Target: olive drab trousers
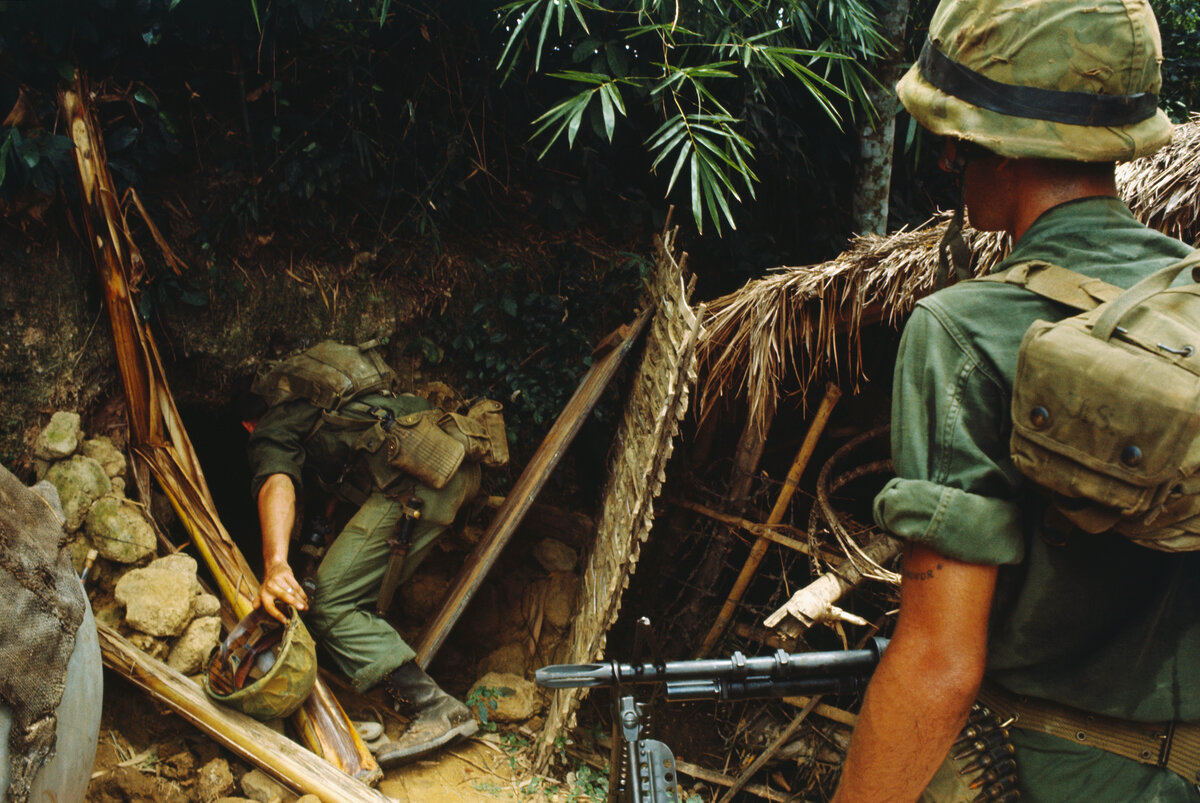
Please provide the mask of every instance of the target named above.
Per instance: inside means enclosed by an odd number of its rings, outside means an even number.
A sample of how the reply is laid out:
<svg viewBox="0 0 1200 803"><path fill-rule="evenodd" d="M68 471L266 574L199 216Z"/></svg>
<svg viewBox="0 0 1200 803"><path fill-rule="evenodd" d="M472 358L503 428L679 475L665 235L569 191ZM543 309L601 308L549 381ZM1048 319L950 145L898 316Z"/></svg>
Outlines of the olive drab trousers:
<svg viewBox="0 0 1200 803"><path fill-rule="evenodd" d="M381 681L387 674L415 657L415 652L390 623L376 612L378 594L391 552L388 540L405 515L404 500L415 493L425 502L420 519L416 522L399 582L406 581L425 558L439 535L451 524L459 507L476 493L479 487L479 466L463 466L444 488L438 491L419 484L409 494L372 493L336 537L316 571L317 588L305 620L318 643L359 692L365 692Z"/></svg>

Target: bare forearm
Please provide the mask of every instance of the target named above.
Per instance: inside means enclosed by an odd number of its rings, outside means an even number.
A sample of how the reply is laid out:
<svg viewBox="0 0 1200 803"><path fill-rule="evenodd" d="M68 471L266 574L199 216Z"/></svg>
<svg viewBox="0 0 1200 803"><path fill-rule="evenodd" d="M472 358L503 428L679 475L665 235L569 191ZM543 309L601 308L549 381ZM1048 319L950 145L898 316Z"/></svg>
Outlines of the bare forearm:
<svg viewBox="0 0 1200 803"><path fill-rule="evenodd" d="M843 769L841 784L834 799L835 803L899 803L917 800L943 760L966 720L979 683L970 673L958 672L918 645L908 645L894 638L870 685Z"/></svg>
<svg viewBox="0 0 1200 803"><path fill-rule="evenodd" d="M917 799L941 764L967 717L982 680L986 659L987 622L996 578L996 567L971 564L947 558L921 545L911 545L905 550L900 608L895 633L870 684L843 768L841 783L834 803L903 803Z"/></svg>
<svg viewBox="0 0 1200 803"><path fill-rule="evenodd" d="M258 494L257 505L262 535L264 566L268 567L287 562L289 542L295 520L296 500L295 488L290 477L284 474L273 474L265 481Z"/></svg>

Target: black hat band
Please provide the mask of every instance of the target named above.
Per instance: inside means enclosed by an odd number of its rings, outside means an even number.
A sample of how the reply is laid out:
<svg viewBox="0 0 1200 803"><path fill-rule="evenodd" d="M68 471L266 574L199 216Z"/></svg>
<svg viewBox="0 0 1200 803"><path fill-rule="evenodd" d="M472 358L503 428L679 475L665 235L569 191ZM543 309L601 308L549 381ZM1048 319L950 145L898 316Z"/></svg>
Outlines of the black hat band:
<svg viewBox="0 0 1200 803"><path fill-rule="evenodd" d="M1073 125L1103 127L1132 125L1155 116L1159 99L1156 93L1146 92L1129 95L1105 95L1083 92L1063 91L1006 84L991 79L951 59L941 52L927 39L918 61L919 72L934 87L963 101L1005 115Z"/></svg>

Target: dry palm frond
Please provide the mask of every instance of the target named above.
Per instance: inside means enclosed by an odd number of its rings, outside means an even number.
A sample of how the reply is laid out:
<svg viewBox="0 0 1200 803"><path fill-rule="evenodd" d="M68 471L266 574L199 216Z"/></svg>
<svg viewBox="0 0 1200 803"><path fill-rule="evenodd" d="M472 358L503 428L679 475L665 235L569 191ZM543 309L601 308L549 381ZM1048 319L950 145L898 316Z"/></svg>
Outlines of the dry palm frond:
<svg viewBox="0 0 1200 803"><path fill-rule="evenodd" d="M167 385L162 361L153 338L138 315L131 280L143 262L119 205L84 80L78 77L73 88L62 92L62 110L74 144L79 177L80 215L101 279L127 404L133 450L149 466L214 576L229 608L238 619L250 612L258 586L252 570L220 520L197 457ZM309 748L355 778L377 781L383 773L322 681L318 680L313 691L293 720Z"/></svg>
<svg viewBox="0 0 1200 803"><path fill-rule="evenodd" d="M721 397L746 397L749 421L762 432L773 418L774 406L785 374L791 372L802 395L814 380L846 371L853 385L861 380L861 324L881 320L893 326L903 320L918 299L932 290L937 267L938 244L950 217L944 212L920 228L884 236L867 235L854 238L845 252L828 262L802 267L784 267L708 304L707 336L700 344L699 356L704 374L698 407L701 417L708 414ZM1176 127L1172 144L1154 155L1118 167L1118 190L1135 214L1146 224L1191 243L1200 238L1200 121L1200 114L1187 123ZM985 272L1007 253L1007 238L998 234L982 234L966 228L964 235L972 248L975 274Z"/></svg>
<svg viewBox="0 0 1200 803"><path fill-rule="evenodd" d="M920 228L887 236L865 235L854 238L848 250L831 261L807 267L783 268L709 304L708 335L701 344L701 360L709 367L701 391L699 408L704 416L723 394L744 393L749 405L749 419L762 430L772 417L778 387L785 371L794 371L802 392L822 373L837 373L844 359L855 377L861 364L860 335L862 323L882 319L893 325L910 311L916 300L932 291L938 262L938 244L950 219L948 212ZM996 263L1007 249L1001 235L977 233L967 228L963 233L972 249L975 273L983 272Z"/></svg>
<svg viewBox="0 0 1200 803"><path fill-rule="evenodd" d="M1150 156L1119 165L1117 169L1118 190L1136 216L1149 226L1186 242L1195 243L1200 236L1200 115L1193 115L1189 122L1175 127L1171 144Z"/></svg>

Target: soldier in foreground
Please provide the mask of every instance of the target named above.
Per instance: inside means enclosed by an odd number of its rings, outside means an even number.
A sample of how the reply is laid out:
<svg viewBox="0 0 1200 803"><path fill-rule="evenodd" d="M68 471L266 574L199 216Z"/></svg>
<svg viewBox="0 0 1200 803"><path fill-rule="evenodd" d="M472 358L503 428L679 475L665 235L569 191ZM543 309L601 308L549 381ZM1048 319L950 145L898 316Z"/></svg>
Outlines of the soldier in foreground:
<svg viewBox="0 0 1200 803"><path fill-rule="evenodd" d="M979 789L942 797L951 763L943 764L979 693L993 689L1010 724L1021 802L1200 801L1200 744L1195 741L1200 712L1200 568L1196 553L1153 550L1083 516L1088 532L1019 470L1009 450L1014 428L1058 425L1042 406L1018 410L1011 404L1022 339L1035 321L1058 321L1076 311L1024 287L1010 270L1007 281L964 281L920 301L904 331L893 383L892 448L897 475L875 499L876 522L906 542L899 616L893 638L868 689L834 800L840 803L971 800ZM1009 233L1015 248L996 273L1038 259L1125 289L1191 253L1187 245L1143 227L1116 196L1113 163L1151 154L1169 142L1172 125L1157 107L1162 43L1149 5L1138 0L943 0L934 16L925 50L897 88L905 108L931 133L945 138L945 164L960 172L970 222L976 229ZM1093 461L1091 470L1116 475L1178 444L1164 443L1117 451L1115 460ZM1075 400L1098 408L1146 389L1114 373L1101 396ZM1112 419L1105 437L1145 422ZM1195 350L1177 347L1179 361ZM1065 379L1047 375L1047 388Z"/></svg>
<svg viewBox="0 0 1200 803"><path fill-rule="evenodd" d="M377 761L386 768L410 761L475 732L478 723L465 705L444 692L414 661L415 653L385 617L396 584L406 581L463 504L479 491L481 464L500 465L508 459L498 403L482 401L464 415L445 413L418 396L395 392L395 377L374 348L324 342L270 367L256 379L241 416L249 432L248 454L263 539L264 574L257 602L281 622L280 601L308 613L304 618L317 641L360 693L381 684L401 709L407 708L414 718L399 740L376 750ZM310 595L305 592L289 558L289 542L296 524L299 494L306 492L310 505L319 489L356 508L320 561Z"/></svg>

